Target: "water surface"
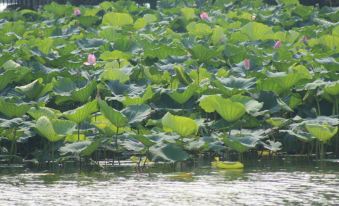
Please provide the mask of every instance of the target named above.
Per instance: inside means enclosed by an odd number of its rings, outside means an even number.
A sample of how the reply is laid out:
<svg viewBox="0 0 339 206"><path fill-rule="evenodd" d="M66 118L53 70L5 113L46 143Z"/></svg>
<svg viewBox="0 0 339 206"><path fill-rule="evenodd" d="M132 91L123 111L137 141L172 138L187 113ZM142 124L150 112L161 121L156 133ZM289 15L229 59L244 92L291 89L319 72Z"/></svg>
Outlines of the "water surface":
<svg viewBox="0 0 339 206"><path fill-rule="evenodd" d="M259 162L247 163L245 170L221 171L215 170L206 165L186 170L185 172L192 172L193 177L178 177L178 173L173 170L154 171L147 173L136 173L132 167L117 170L86 173L41 173L25 172L13 174L3 169L0 173L0 205L80 205L174 205L305 205L334 205L339 204L339 163L328 163L324 165L313 163L280 161L267 163Z"/></svg>

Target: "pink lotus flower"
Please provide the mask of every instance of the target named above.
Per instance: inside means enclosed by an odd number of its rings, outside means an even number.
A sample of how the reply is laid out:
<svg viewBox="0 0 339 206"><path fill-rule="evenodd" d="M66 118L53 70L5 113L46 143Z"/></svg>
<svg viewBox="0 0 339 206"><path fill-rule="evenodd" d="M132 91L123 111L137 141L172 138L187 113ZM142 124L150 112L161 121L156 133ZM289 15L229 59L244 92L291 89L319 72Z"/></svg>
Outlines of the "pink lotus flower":
<svg viewBox="0 0 339 206"><path fill-rule="evenodd" d="M90 65L95 65L96 63L96 58L94 54L89 54L88 57L87 62L84 63L84 64L89 66Z"/></svg>
<svg viewBox="0 0 339 206"><path fill-rule="evenodd" d="M246 70L249 70L251 66L250 61L250 60L246 58L245 60L244 58L243 65Z"/></svg>
<svg viewBox="0 0 339 206"><path fill-rule="evenodd" d="M208 20L209 18L208 13L204 12L203 12L200 14L200 18L203 20Z"/></svg>
<svg viewBox="0 0 339 206"><path fill-rule="evenodd" d="M281 47L282 42L279 40L275 42L274 47L276 49Z"/></svg>
<svg viewBox="0 0 339 206"><path fill-rule="evenodd" d="M73 11L74 16L80 16L81 14L81 12L79 8L75 8Z"/></svg>

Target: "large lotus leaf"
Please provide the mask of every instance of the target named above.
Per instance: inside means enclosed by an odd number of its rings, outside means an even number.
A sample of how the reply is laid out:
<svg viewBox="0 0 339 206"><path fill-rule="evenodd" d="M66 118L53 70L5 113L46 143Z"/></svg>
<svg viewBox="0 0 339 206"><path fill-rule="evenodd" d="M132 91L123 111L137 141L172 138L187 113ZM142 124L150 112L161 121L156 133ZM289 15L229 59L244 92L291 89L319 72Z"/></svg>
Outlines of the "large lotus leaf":
<svg viewBox="0 0 339 206"><path fill-rule="evenodd" d="M32 99L38 98L41 93L44 87L43 83L42 85L43 80L44 79L40 78L28 84L23 86L17 87L16 88L17 91L23 94L29 98Z"/></svg>
<svg viewBox="0 0 339 206"><path fill-rule="evenodd" d="M249 130L242 130L244 131L236 130L231 131L231 132L229 137L224 137L223 139L225 144L227 145L233 149L241 153L255 148L259 141L266 137L264 135L264 130L253 130L255 131Z"/></svg>
<svg viewBox="0 0 339 206"><path fill-rule="evenodd" d="M154 94L154 93L151 86L148 86L145 91L145 93L141 96L143 97L136 96L138 97L131 96L127 96L123 98L122 102L125 106L134 105L143 104L147 102L149 100L153 98Z"/></svg>
<svg viewBox="0 0 339 206"><path fill-rule="evenodd" d="M100 55L100 59L105 60L103 61L107 61L120 60L125 59L127 60L131 58L131 55L124 52L117 50L116 50L112 51L113 52L106 51Z"/></svg>
<svg viewBox="0 0 339 206"><path fill-rule="evenodd" d="M272 38L274 33L273 34L272 28L264 24L256 22L251 22L245 25L240 29L240 33L246 35L248 39L248 40L252 41L259 40L263 40L270 39ZM235 35L239 33L234 33L234 35ZM233 36L232 37L233 39Z"/></svg>
<svg viewBox="0 0 339 206"><path fill-rule="evenodd" d="M189 157L188 153L186 152L180 147L177 144L171 143L167 144L158 144L151 147L150 148L149 150L152 155L152 160L156 160L160 158L161 159L167 161L173 162L184 161L188 159Z"/></svg>
<svg viewBox="0 0 339 206"><path fill-rule="evenodd" d="M306 124L305 126L308 132L309 132L320 141L325 142L332 138L338 131L338 127L337 126L333 126L326 124Z"/></svg>
<svg viewBox="0 0 339 206"><path fill-rule="evenodd" d="M211 38L213 45L218 46L219 44L224 42L226 38L225 36L224 29L222 27L216 26L213 30L213 32Z"/></svg>
<svg viewBox="0 0 339 206"><path fill-rule="evenodd" d="M144 146L149 147L150 147L155 144L155 142L146 136L142 135L129 135L129 137L134 139L142 143Z"/></svg>
<svg viewBox="0 0 339 206"><path fill-rule="evenodd" d="M196 44L190 51L190 52L192 55L192 57L203 63L207 63L208 62L213 58L217 57L218 56L220 52L214 48L209 48L204 46L200 44Z"/></svg>
<svg viewBox="0 0 339 206"><path fill-rule="evenodd" d="M157 58L161 59L165 59L171 56L182 56L186 55L186 51L181 47L174 45L168 46L170 45L162 45L164 44L158 45L153 44L151 45L146 45L148 46L143 49L145 50L144 55L146 57Z"/></svg>
<svg viewBox="0 0 339 206"><path fill-rule="evenodd" d="M16 62L12 60L9 60L5 62L1 67L5 70L9 70L18 69L21 65Z"/></svg>
<svg viewBox="0 0 339 206"><path fill-rule="evenodd" d="M330 95L335 96L339 96L339 81L335 82L333 82L326 85L324 89L324 92Z"/></svg>
<svg viewBox="0 0 339 206"><path fill-rule="evenodd" d="M173 67L175 68L174 69L176 73L178 78L182 83L187 85L191 83L192 81L189 76L185 71L183 67L181 65L177 65ZM172 83L173 85L173 82Z"/></svg>
<svg viewBox="0 0 339 206"><path fill-rule="evenodd" d="M98 104L99 102L100 111L111 123L117 127L123 127L127 125L128 124L128 120L127 117L120 112L109 106L105 101L101 100L99 100Z"/></svg>
<svg viewBox="0 0 339 206"><path fill-rule="evenodd" d="M255 84L255 78L244 78L231 76L227 78L217 78L217 80L213 81L212 84L213 85L219 89L220 89L223 94L227 96L231 96L235 94L239 93L243 91L247 91L252 89Z"/></svg>
<svg viewBox="0 0 339 206"><path fill-rule="evenodd" d="M172 115L171 113L167 112L161 121L163 126L164 130L170 132L175 132L184 137L191 135L196 135L198 131L199 127L196 121L187 117Z"/></svg>
<svg viewBox="0 0 339 206"><path fill-rule="evenodd" d="M78 135L76 132L75 134L71 134L66 136L64 141L67 142L71 143L74 142L84 141L88 140L84 134L82 134Z"/></svg>
<svg viewBox="0 0 339 206"><path fill-rule="evenodd" d="M151 113L152 110L151 109L148 105L142 104L140 105L131 105L122 110L122 113L127 117L130 124L139 123L143 121L148 118Z"/></svg>
<svg viewBox="0 0 339 206"><path fill-rule="evenodd" d="M75 155L84 156L91 156L98 148L101 144L102 142L100 139L93 142L91 141L83 141L71 143L64 146L60 148L60 153L63 155L71 154Z"/></svg>
<svg viewBox="0 0 339 206"><path fill-rule="evenodd" d="M285 73L281 73L275 74L273 73L269 74L268 78L267 79L259 80L257 84L258 89L265 91L270 91L274 92L279 95L280 94L287 91L294 86L296 86L301 80L310 79L312 78L309 73L309 72L304 70L299 68L305 68L303 67L296 67L296 70L292 70L293 72L287 74Z"/></svg>
<svg viewBox="0 0 339 206"><path fill-rule="evenodd" d="M273 117L268 119L265 121L274 127L278 127L278 128L283 126L286 125L287 122L289 122L289 120L284 118L278 117Z"/></svg>
<svg viewBox="0 0 339 206"><path fill-rule="evenodd" d="M68 120L54 119L49 120L51 121L55 132L59 135L65 136L68 135L72 134L73 132L76 128L76 124L73 122Z"/></svg>
<svg viewBox="0 0 339 206"><path fill-rule="evenodd" d="M242 103L236 102L231 101L233 100L223 98L219 96L215 95L205 95L207 96L202 96L199 100L199 105L204 111L208 113L215 112L215 111L224 119L230 122L231 122L235 121L239 119L246 113L246 109L244 105Z"/></svg>
<svg viewBox="0 0 339 206"><path fill-rule="evenodd" d="M203 37L211 34L212 33L212 29L207 24L203 23L201 23L191 22L186 28L189 34L198 37Z"/></svg>
<svg viewBox="0 0 339 206"><path fill-rule="evenodd" d="M83 103L88 101L91 96L95 90L97 85L96 81L91 81L90 83L85 86L81 88L77 88L74 90L73 91L71 95L72 99L72 100Z"/></svg>
<svg viewBox="0 0 339 206"><path fill-rule="evenodd" d="M86 27L90 27L97 23L99 20L99 18L95 16L80 16L78 19L79 23L83 26Z"/></svg>
<svg viewBox="0 0 339 206"><path fill-rule="evenodd" d="M17 75L15 71L13 70L9 70L11 71L7 71L1 74L0 75L0 91L1 91L5 88L11 83L14 81Z"/></svg>
<svg viewBox="0 0 339 206"><path fill-rule="evenodd" d="M61 112L57 110L51 108L45 107L32 107L32 108L28 110L27 114L29 114L32 118L36 120L43 116L45 116L49 118L50 119L56 119L61 116Z"/></svg>
<svg viewBox="0 0 339 206"><path fill-rule="evenodd" d="M180 10L182 15L184 16L185 20L189 21L190 20L195 18L196 17L195 10L196 9L192 8L184 7L186 8L181 8Z"/></svg>
<svg viewBox="0 0 339 206"><path fill-rule="evenodd" d="M171 76L169 72L168 71L162 72L161 72L158 70L152 70L149 68L145 67L143 71L144 71L145 76L153 83L155 84L159 84L163 83L170 82Z"/></svg>
<svg viewBox="0 0 339 206"><path fill-rule="evenodd" d="M64 16L64 15L73 13L72 10L72 6L68 5L64 5L58 4L54 2L50 3L52 4L48 4L44 6L44 10L48 12L49 13L53 14L57 17L59 17Z"/></svg>
<svg viewBox="0 0 339 206"><path fill-rule="evenodd" d="M42 39L35 39L29 43L34 47L36 47L44 54L48 54L51 50L53 46L54 42L55 41L51 38L46 38Z"/></svg>
<svg viewBox="0 0 339 206"><path fill-rule="evenodd" d="M54 82L54 93L55 93L62 96L70 96L72 91L73 91L77 88L76 84L72 79L68 78L60 78Z"/></svg>
<svg viewBox="0 0 339 206"><path fill-rule="evenodd" d="M8 102L8 101L1 98L0 99L0 113L4 114L7 117L11 118L16 117L20 117L24 115L31 107L33 105L25 103L21 103L17 104L17 103Z"/></svg>
<svg viewBox="0 0 339 206"><path fill-rule="evenodd" d="M230 98L233 102L238 102L243 104L245 106L246 110L247 113L255 115L260 110L262 109L263 105L263 103L261 103L251 98L251 97L239 95L235 95Z"/></svg>
<svg viewBox="0 0 339 206"><path fill-rule="evenodd" d="M68 111L63 113L63 117L64 116L68 119L78 124L82 123L84 121L93 113L97 112L98 110L98 104L97 100L95 100L93 101L88 103L84 105L73 110Z"/></svg>
<svg viewBox="0 0 339 206"><path fill-rule="evenodd" d="M183 104L189 100L194 94L198 88L199 87L195 84L192 84L184 88L180 89L179 89L168 94L173 100L180 104Z"/></svg>
<svg viewBox="0 0 339 206"><path fill-rule="evenodd" d="M108 68L104 70L100 76L100 79L104 81L108 80L109 81L113 81L117 80L123 83L127 82L130 78L131 70L130 68L118 69L114 69Z"/></svg>
<svg viewBox="0 0 339 206"><path fill-rule="evenodd" d="M95 126L100 132L108 136L112 136L111 137L117 134L121 134L125 132L130 131L130 128L126 127L121 127L117 128L116 126L112 124L110 120L109 120L103 115L97 115L91 118L91 124Z"/></svg>
<svg viewBox="0 0 339 206"><path fill-rule="evenodd" d="M77 41L77 45L81 48L85 50L92 49L94 49L98 48L105 43L105 41L101 39L81 39Z"/></svg>
<svg viewBox="0 0 339 206"><path fill-rule="evenodd" d="M119 27L127 25L133 24L133 19L131 15L127 13L120 13L110 12L112 13L108 13L103 16L102 24L105 25L109 25L115 27Z"/></svg>
<svg viewBox="0 0 339 206"><path fill-rule="evenodd" d="M39 118L36 123L36 126L35 126L39 134L46 138L47 139L52 142L55 142L60 140L64 138L63 137L62 135L58 135L55 131L52 123L46 116L43 116Z"/></svg>

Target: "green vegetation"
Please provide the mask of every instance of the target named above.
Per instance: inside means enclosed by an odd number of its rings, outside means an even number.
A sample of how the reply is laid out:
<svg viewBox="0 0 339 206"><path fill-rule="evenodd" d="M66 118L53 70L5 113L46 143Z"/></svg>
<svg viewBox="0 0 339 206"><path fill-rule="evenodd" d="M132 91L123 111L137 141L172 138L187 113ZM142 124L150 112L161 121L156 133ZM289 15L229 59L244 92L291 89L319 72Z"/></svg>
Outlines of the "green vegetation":
<svg viewBox="0 0 339 206"><path fill-rule="evenodd" d="M339 11L334 8L320 8L302 6L295 0L280 0L277 6L268 5L259 0L218 0L197 5L192 1L160 1L158 11L138 6L133 1L104 2L97 6L76 8L70 5L48 4L38 11L25 10L0 12L0 156L11 162L21 160L43 163L52 162L113 159L117 160L130 158L139 165L151 161L161 161L176 162L193 160L204 155L229 157L228 160L260 157L263 152L287 154L302 154L322 158L339 156L338 115L339 111Z"/></svg>

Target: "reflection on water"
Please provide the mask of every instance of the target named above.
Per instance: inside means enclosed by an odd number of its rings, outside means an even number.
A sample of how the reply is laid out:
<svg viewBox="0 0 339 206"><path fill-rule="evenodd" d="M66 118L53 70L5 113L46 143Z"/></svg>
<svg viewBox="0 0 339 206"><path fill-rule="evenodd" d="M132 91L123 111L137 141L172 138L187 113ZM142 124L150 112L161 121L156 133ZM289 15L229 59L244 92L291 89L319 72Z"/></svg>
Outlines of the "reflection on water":
<svg viewBox="0 0 339 206"><path fill-rule="evenodd" d="M256 163L254 164L247 164L244 170L221 171L212 169L207 165L182 172L170 172L134 173L132 168L122 170L118 172L101 172L62 174L46 173L20 173L15 175L6 173L0 173L0 205L294 205L328 205L339 204L339 195L337 191L339 183L339 169L337 163L328 163L327 165L290 163L274 165L270 164Z"/></svg>

